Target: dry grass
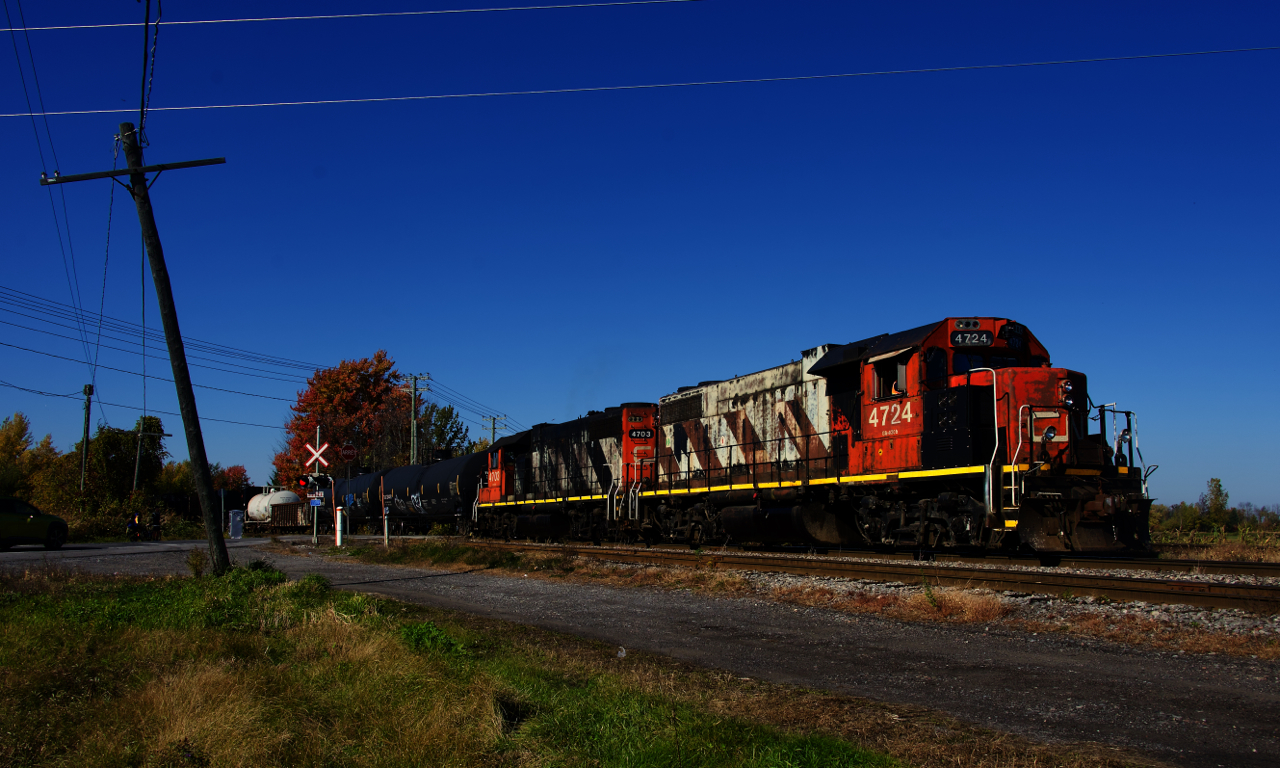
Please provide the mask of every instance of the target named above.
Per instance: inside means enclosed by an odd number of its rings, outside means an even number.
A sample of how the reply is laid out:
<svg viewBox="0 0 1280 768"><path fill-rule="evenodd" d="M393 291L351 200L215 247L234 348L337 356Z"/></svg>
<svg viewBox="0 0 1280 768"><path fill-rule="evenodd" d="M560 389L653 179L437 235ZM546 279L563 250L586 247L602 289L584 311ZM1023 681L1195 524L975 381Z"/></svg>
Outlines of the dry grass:
<svg viewBox="0 0 1280 768"><path fill-rule="evenodd" d="M902 596L879 593L855 592L838 592L828 587L789 586L775 588L770 594L771 598L780 602L816 607L828 608L851 613L870 613L906 621L944 621L962 623L988 623L999 620L1012 613L1013 607L1000 597L989 592L951 588L938 588Z"/></svg>
<svg viewBox="0 0 1280 768"><path fill-rule="evenodd" d="M284 633L280 641L298 644L288 664L264 665L247 663L226 648L206 648L200 658L174 667L110 703L115 717L105 714L81 743L75 761L82 765L127 764L139 745L165 745L169 752L182 752L184 746L196 764L242 767L281 764L320 764L444 765L487 751L502 729L493 705L492 685L484 678L479 685L461 686L441 674L422 676L423 662L388 635L368 629L330 612ZM360 712L360 717L344 717L316 698L315 683L331 679L346 712ZM236 650L270 658L269 641ZM121 743L120 733L133 734L134 743Z"/></svg>
<svg viewBox="0 0 1280 768"><path fill-rule="evenodd" d="M1280 563L1280 546L1269 544L1244 543L1237 541L1222 542L1199 545L1167 545L1161 547L1162 553L1178 559L1237 562L1248 563Z"/></svg>

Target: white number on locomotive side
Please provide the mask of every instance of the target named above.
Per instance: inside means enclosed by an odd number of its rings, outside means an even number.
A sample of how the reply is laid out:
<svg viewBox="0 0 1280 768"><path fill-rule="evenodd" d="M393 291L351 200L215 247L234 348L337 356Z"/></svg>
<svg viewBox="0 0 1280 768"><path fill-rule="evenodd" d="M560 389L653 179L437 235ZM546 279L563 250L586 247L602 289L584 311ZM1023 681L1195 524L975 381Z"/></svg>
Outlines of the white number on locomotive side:
<svg viewBox="0 0 1280 768"><path fill-rule="evenodd" d="M873 426L886 427L899 424L904 420L909 423L914 417L910 401L901 404L895 403L872 408L869 414L868 423Z"/></svg>

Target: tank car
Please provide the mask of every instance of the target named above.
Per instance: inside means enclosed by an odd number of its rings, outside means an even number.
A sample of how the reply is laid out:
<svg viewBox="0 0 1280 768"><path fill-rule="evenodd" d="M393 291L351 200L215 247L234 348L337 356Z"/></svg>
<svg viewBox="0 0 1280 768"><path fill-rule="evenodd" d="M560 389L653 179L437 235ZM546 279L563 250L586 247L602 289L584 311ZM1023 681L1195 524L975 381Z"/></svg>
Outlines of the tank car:
<svg viewBox="0 0 1280 768"><path fill-rule="evenodd" d="M560 425L543 424L496 442L486 453L468 525L471 532L488 535L689 542L785 543L829 547L1028 549L1040 552L1131 552L1149 550L1147 477L1155 467L1142 467L1133 413L1091 404L1085 374L1051 365L1049 353L1027 327L1003 317L950 318L906 331L805 350L799 360L745 376L684 387L652 403L630 403ZM1090 432L1091 417L1098 421L1099 432ZM1113 436L1104 435L1110 414Z"/></svg>
<svg viewBox="0 0 1280 768"><path fill-rule="evenodd" d="M384 506L389 526L397 532L428 532L434 524L456 525L471 510L480 476L487 458L485 454L471 454L426 465L412 465L381 472L364 474L349 481L341 480L334 482L339 504L347 512L349 529L354 531L363 526L374 531L382 531Z"/></svg>
<svg viewBox="0 0 1280 768"><path fill-rule="evenodd" d="M302 530L310 524L310 510L295 492L288 490L268 487L250 499L246 507L245 525L248 530L283 532L287 531Z"/></svg>

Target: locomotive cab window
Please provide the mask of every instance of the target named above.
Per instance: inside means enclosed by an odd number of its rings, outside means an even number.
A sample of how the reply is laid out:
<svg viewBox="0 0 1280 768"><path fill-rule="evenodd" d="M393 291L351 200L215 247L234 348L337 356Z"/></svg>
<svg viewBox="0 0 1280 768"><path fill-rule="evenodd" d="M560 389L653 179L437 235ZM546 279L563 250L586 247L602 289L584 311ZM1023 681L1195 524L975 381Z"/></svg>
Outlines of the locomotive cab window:
<svg viewBox="0 0 1280 768"><path fill-rule="evenodd" d="M937 382L945 378L947 374L947 354L945 350L937 347L931 347L926 350L924 357L925 371L925 380L931 383Z"/></svg>
<svg viewBox="0 0 1280 768"><path fill-rule="evenodd" d="M909 355L904 353L891 357L874 361L875 385L875 399L884 399L898 397L905 395L907 391L907 375Z"/></svg>

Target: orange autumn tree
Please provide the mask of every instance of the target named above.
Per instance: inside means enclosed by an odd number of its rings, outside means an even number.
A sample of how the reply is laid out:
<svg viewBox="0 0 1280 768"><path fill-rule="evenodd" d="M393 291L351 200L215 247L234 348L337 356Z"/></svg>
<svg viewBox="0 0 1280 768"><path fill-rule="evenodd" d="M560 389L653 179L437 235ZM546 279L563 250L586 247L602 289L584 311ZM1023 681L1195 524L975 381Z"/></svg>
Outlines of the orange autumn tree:
<svg viewBox="0 0 1280 768"><path fill-rule="evenodd" d="M284 444L273 460L278 482L290 486L297 477L315 469L303 467L311 455L305 446L315 440L317 423L321 428L321 441L332 446L323 455L331 464L323 470L336 477L347 475L348 465L338 457L338 449L349 442L357 449L357 457L350 468L353 475L361 465L376 467L396 457L381 456L384 433L399 411L407 411L409 395L399 388L403 379L386 351L378 350L372 358L342 361L337 367L317 371L308 381L308 387L299 394L289 421Z"/></svg>

